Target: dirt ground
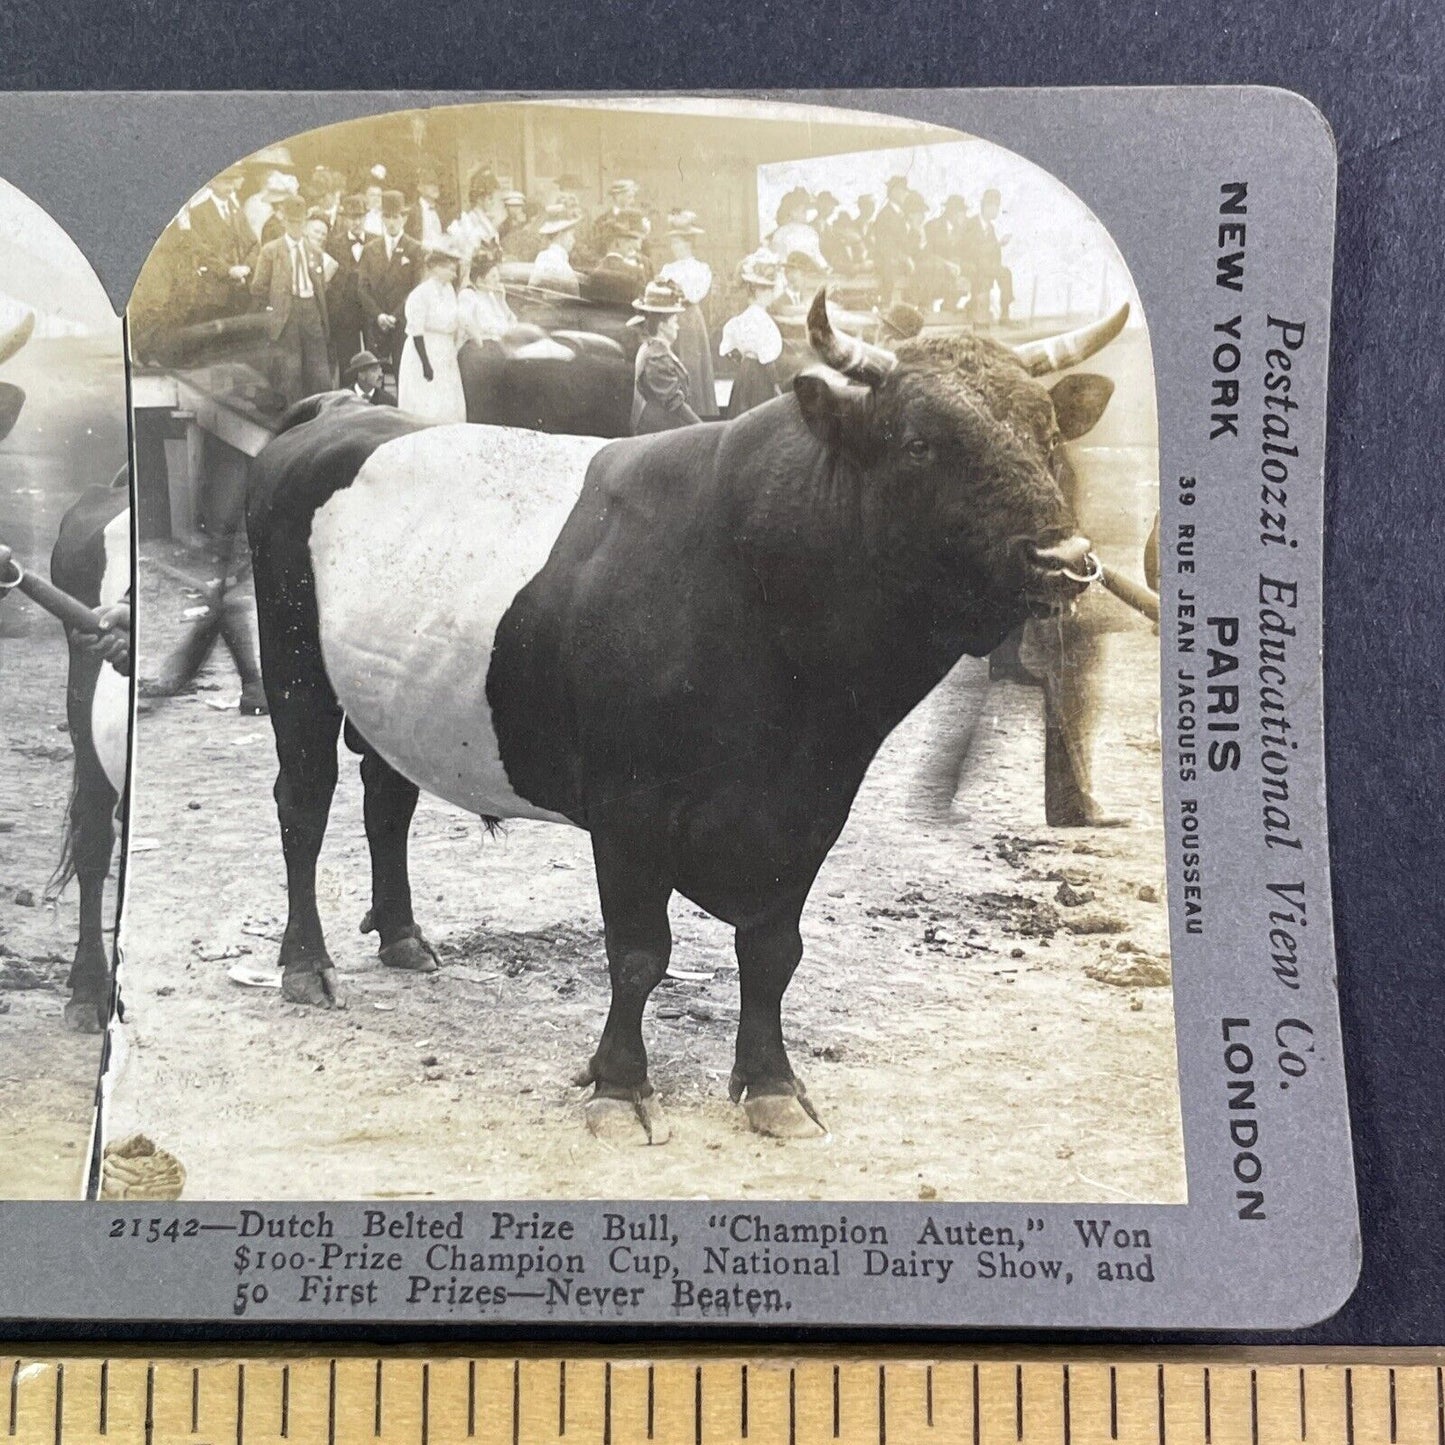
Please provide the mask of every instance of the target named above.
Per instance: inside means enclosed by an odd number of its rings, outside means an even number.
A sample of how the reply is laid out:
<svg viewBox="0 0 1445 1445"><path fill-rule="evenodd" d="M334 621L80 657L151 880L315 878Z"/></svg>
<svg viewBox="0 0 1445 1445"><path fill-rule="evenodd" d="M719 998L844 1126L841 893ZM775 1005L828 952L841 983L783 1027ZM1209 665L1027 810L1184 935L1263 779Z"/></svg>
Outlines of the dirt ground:
<svg viewBox="0 0 1445 1445"><path fill-rule="evenodd" d="M61 1018L77 929L77 889L71 885L53 909L42 904L45 885L59 857L71 780L72 750L65 724L66 647L60 626L20 593L0 600L0 1198L77 1198L85 1185L102 1040L65 1032ZM124 388L117 338L114 350L99 342L37 339L6 365L5 379L24 386L28 397L16 428L0 447L0 537L27 565L48 576L48 559L62 515L87 484L107 484L124 457ZM114 887L107 894L106 918L114 917Z"/></svg>
<svg viewBox="0 0 1445 1445"><path fill-rule="evenodd" d="M787 1046L831 1132L815 1141L781 1143L752 1134L725 1093L737 1015L736 967L727 929L675 899L673 968L647 1011L651 1074L674 1130L669 1144L651 1148L590 1137L570 1077L594 1048L606 1010L607 976L587 836L556 824L515 822L488 839L477 820L424 796L412 833L412 873L419 919L444 957L441 972L424 977L385 971L358 928L370 881L354 759L347 754L319 874L323 919L348 998L346 1011L320 1012L284 1003L275 989L234 982L236 968L273 981L286 892L271 790L275 765L269 722L236 713L237 679L219 653L195 695L158 703L140 718L122 986L129 1015L105 1132L114 1139L140 1128L182 1160L189 1198L695 1197L1182 1201L1185 1191L1163 883L1155 637L1140 624L1105 639L1110 685L1095 784L1106 807L1135 817L1129 829L1048 830L1042 816L1042 695L1012 683L992 686L957 801L941 806L925 784L940 732L981 663L968 661L913 713L882 750L804 913L805 957L783 1007ZM144 559L196 567L166 545L143 547L142 595L151 673L196 601Z"/></svg>

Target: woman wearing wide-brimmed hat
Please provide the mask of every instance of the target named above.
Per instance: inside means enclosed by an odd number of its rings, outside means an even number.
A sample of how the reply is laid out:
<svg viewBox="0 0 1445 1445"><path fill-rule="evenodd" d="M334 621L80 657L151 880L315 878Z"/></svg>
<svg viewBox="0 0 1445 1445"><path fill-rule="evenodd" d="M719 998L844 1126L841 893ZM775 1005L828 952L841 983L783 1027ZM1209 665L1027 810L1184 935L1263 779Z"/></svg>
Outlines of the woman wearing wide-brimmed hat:
<svg viewBox="0 0 1445 1445"><path fill-rule="evenodd" d="M437 422L461 422L466 420L466 401L457 360L459 316L456 284L462 259L456 243L448 237L425 254L423 279L408 295L405 305L406 342L397 374L399 407L427 420Z"/></svg>
<svg viewBox="0 0 1445 1445"><path fill-rule="evenodd" d="M738 373L734 381L727 409L728 418L736 417L780 395L776 366L783 349L781 333L767 307L776 298L779 281L777 262L766 247L745 258L739 269L739 282L749 291L750 301L745 310L725 322L720 339L720 355L739 357Z"/></svg>
<svg viewBox="0 0 1445 1445"><path fill-rule="evenodd" d="M547 207L537 233L544 243L533 263L528 282L529 287L557 291L573 296L579 295L579 279L570 258L577 239L577 229L580 219L567 205L557 202Z"/></svg>
<svg viewBox="0 0 1445 1445"><path fill-rule="evenodd" d="M718 413L711 341L701 305L711 291L713 276L710 266L695 256L695 243L706 233L691 210L671 213L665 235L673 258L660 269L659 277L672 283L681 291L686 305L679 322L679 332L676 350L689 374L692 408L703 418L714 418Z"/></svg>
<svg viewBox="0 0 1445 1445"><path fill-rule="evenodd" d="M633 435L669 430L701 421L691 404L688 372L673 348L685 302L681 292L670 282L659 280L648 283L642 295L631 304L639 314L630 324L643 326L644 336L634 366L634 394L631 417Z"/></svg>

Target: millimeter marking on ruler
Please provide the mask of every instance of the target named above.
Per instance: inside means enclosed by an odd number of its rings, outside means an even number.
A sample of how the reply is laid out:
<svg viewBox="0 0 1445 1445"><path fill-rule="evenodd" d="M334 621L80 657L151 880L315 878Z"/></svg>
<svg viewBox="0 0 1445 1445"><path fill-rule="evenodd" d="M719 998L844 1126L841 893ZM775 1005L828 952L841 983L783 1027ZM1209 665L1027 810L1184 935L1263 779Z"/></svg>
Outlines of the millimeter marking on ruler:
<svg viewBox="0 0 1445 1445"><path fill-rule="evenodd" d="M1230 1359L1218 1353L1163 1362L1124 1357L980 1358L739 1354L616 1357L574 1348L565 1358L429 1352L381 1356L342 1352L332 1358L263 1349L241 1358L151 1357L124 1354L0 1359L0 1380L8 1380L8 1410L0 1410L0 1445L152 1445L281 1445L458 1445L464 1439L499 1445L640 1445L644 1438L666 1445L911 1445L1108 1445L1445 1445L1445 1373L1437 1357L1311 1362Z"/></svg>

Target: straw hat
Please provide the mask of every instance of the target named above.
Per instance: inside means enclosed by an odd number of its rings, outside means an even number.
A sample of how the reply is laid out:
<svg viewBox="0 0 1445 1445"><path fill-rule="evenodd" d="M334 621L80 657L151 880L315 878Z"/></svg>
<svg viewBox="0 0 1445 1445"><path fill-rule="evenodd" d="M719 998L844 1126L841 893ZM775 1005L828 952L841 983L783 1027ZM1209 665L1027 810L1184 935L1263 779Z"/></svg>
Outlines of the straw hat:
<svg viewBox="0 0 1445 1445"><path fill-rule="evenodd" d="M785 269L803 271L816 276L821 276L825 274L825 270L819 264L817 259L808 253L800 250L795 250L788 253L784 262Z"/></svg>
<svg viewBox="0 0 1445 1445"><path fill-rule="evenodd" d="M575 227L581 218L574 215L564 205L554 204L548 206L545 213L545 218L538 228L539 235L552 236Z"/></svg>
<svg viewBox="0 0 1445 1445"><path fill-rule="evenodd" d="M666 236L678 236L690 238L706 234L705 229L698 224L696 213L689 210L684 210L670 213Z"/></svg>
<svg viewBox="0 0 1445 1445"><path fill-rule="evenodd" d="M438 264L459 265L463 259L463 252L457 243L449 236L444 236L433 246L427 250L424 259L424 266L431 267Z"/></svg>
<svg viewBox="0 0 1445 1445"><path fill-rule="evenodd" d="M739 268L739 280L744 286L772 287L777 283L778 269L776 257L764 247L743 258Z"/></svg>
<svg viewBox="0 0 1445 1445"><path fill-rule="evenodd" d="M685 308L684 299L679 289L668 281L655 280L648 282L642 295L632 303L633 309L643 313L658 315L680 314Z"/></svg>

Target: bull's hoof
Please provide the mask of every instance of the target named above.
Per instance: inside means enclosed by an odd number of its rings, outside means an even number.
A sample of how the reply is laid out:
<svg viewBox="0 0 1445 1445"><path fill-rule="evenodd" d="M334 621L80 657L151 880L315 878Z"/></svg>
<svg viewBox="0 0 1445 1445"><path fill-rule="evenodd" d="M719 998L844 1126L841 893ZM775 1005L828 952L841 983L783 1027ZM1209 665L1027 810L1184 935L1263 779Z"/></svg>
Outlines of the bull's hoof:
<svg viewBox="0 0 1445 1445"><path fill-rule="evenodd" d="M766 1136L784 1139L808 1139L826 1136L828 1131L808 1097L802 1081L795 1078L789 1083L779 1085L755 1086L746 1084L735 1071L730 1080L730 1096L735 1103L742 1099L745 1091L744 1109L750 1126L754 1131ZM768 1088L769 1092L759 1092L762 1087Z"/></svg>
<svg viewBox="0 0 1445 1445"><path fill-rule="evenodd" d="M103 1032L106 1024L107 1005L102 1001L93 997L75 996L68 1000L64 1007L63 1022L66 1030L78 1034L95 1035Z"/></svg>
<svg viewBox="0 0 1445 1445"><path fill-rule="evenodd" d="M671 1136L670 1126L654 1095L640 1097L635 1094L628 1098L598 1095L587 1101L584 1107L584 1116L588 1130L597 1138L616 1143L658 1145L666 1144Z"/></svg>
<svg viewBox="0 0 1445 1445"><path fill-rule="evenodd" d="M1049 826L1057 828L1123 828L1131 826L1135 819L1126 814L1110 813L1090 798L1072 807L1051 809L1046 805L1046 821Z"/></svg>
<svg viewBox="0 0 1445 1445"><path fill-rule="evenodd" d="M805 1109L797 1097L790 1095L750 1095L743 1103L751 1130L767 1136L783 1139L814 1139L825 1135L827 1131L815 1114Z"/></svg>
<svg viewBox="0 0 1445 1445"><path fill-rule="evenodd" d="M436 951L419 929L414 926L407 933L380 948L379 956L384 966L405 971L428 973L437 971L439 963Z"/></svg>
<svg viewBox="0 0 1445 1445"><path fill-rule="evenodd" d="M281 989L283 998L290 1002L324 1008L344 1008L345 1004L341 994L334 966L328 965L318 969L286 968L283 972Z"/></svg>

